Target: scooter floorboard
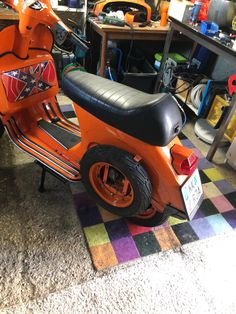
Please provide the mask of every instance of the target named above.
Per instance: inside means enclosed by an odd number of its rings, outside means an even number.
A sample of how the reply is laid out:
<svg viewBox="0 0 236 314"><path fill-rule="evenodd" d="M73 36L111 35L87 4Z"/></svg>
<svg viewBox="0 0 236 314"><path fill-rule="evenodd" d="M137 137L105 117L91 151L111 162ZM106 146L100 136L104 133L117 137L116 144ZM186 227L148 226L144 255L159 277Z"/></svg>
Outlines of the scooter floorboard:
<svg viewBox="0 0 236 314"><path fill-rule="evenodd" d="M49 122L43 119L42 119L38 122L38 126L49 135L67 149L69 149L80 143L81 139L80 137L74 134L67 130L62 128L55 123Z"/></svg>
<svg viewBox="0 0 236 314"><path fill-rule="evenodd" d="M37 137L31 136L25 132L23 133L17 124L14 118L12 118L6 123L6 128L10 137L17 146L22 149L28 153L37 160L56 173L61 176L65 179L71 181L79 181L81 178L79 170L79 165L77 165L65 156L60 154L56 154L55 150L44 147L44 142L41 143L36 141Z"/></svg>

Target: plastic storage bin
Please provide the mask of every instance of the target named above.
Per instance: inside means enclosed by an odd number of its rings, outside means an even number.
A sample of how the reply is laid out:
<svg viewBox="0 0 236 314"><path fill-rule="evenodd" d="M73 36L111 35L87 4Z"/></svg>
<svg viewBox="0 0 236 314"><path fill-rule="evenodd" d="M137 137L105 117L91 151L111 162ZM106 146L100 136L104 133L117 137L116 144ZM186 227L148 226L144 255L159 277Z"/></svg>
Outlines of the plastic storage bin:
<svg viewBox="0 0 236 314"><path fill-rule="evenodd" d="M129 70L126 72L122 71L122 78L121 83L147 93L152 93L154 92L154 88L157 77L157 73L153 68L149 62L144 58L137 59L135 58L131 58L129 64Z"/></svg>
<svg viewBox="0 0 236 314"><path fill-rule="evenodd" d="M214 36L217 31L218 33L219 27L216 23L208 21L202 21L200 25L200 30L199 28L200 33L204 34L208 36L212 37Z"/></svg>
<svg viewBox="0 0 236 314"><path fill-rule="evenodd" d="M229 106L229 102L228 102L218 95L216 95L214 100L212 104L209 112L207 118L208 123L212 126L214 127L216 125L222 114L224 107ZM235 112L228 125L226 130L225 131L224 136L228 141L232 142L233 140L236 136L236 112Z"/></svg>
<svg viewBox="0 0 236 314"><path fill-rule="evenodd" d="M183 56L178 53L172 52L174 53L168 53L168 58L172 60L177 64L183 64L187 63L188 60ZM155 67L158 71L160 70L161 62L163 55L163 53L157 53L154 55L155 59Z"/></svg>

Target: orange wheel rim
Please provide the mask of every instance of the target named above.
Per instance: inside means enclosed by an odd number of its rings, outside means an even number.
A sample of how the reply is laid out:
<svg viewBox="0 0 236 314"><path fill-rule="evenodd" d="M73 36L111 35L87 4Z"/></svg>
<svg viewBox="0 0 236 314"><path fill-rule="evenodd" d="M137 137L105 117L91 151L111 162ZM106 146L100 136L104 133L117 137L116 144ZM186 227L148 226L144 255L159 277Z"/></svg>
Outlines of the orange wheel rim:
<svg viewBox="0 0 236 314"><path fill-rule="evenodd" d="M121 208L127 207L131 205L134 199L134 192L131 184L127 178L122 172L112 165L108 163L104 162L97 162L90 167L89 174L89 179L92 186L95 191L99 196L103 200L110 205Z"/></svg>
<svg viewBox="0 0 236 314"><path fill-rule="evenodd" d="M156 213L157 212L156 209L155 209L152 207L151 207L144 212L144 213L137 215L137 217L146 220L144 219L149 219L153 217Z"/></svg>

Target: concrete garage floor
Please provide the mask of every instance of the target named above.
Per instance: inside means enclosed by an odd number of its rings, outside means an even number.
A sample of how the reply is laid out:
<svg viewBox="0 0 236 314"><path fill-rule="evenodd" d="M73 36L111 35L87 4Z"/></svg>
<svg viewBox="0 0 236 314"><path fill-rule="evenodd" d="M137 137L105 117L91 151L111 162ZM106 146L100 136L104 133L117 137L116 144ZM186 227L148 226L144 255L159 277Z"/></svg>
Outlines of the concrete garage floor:
<svg viewBox="0 0 236 314"><path fill-rule="evenodd" d="M40 169L33 163L31 158L14 147L5 135L0 142L0 294L0 313L141 313L236 313L236 291L235 287L236 271L236 232L232 231L222 235L192 243L175 250L156 254L103 271L96 272L93 268L78 218L74 208L70 188L48 174L46 183L47 191L41 195L37 190L40 177ZM224 150L220 149L214 160L228 181L236 188L236 175L232 168L224 165ZM193 123L188 123L183 132L205 153L210 147L199 141L193 133Z"/></svg>

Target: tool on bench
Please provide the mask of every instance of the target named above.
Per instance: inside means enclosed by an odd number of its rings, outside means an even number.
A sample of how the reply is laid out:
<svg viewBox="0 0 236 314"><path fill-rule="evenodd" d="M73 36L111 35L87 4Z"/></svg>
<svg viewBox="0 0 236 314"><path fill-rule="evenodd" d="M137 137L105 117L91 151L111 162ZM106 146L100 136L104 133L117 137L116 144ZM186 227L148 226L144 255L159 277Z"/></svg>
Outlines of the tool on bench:
<svg viewBox="0 0 236 314"><path fill-rule="evenodd" d="M100 12L98 17L100 21L104 24L112 25L117 26L123 27L127 24L126 23L125 21L121 19L116 17L110 16L103 12Z"/></svg>

